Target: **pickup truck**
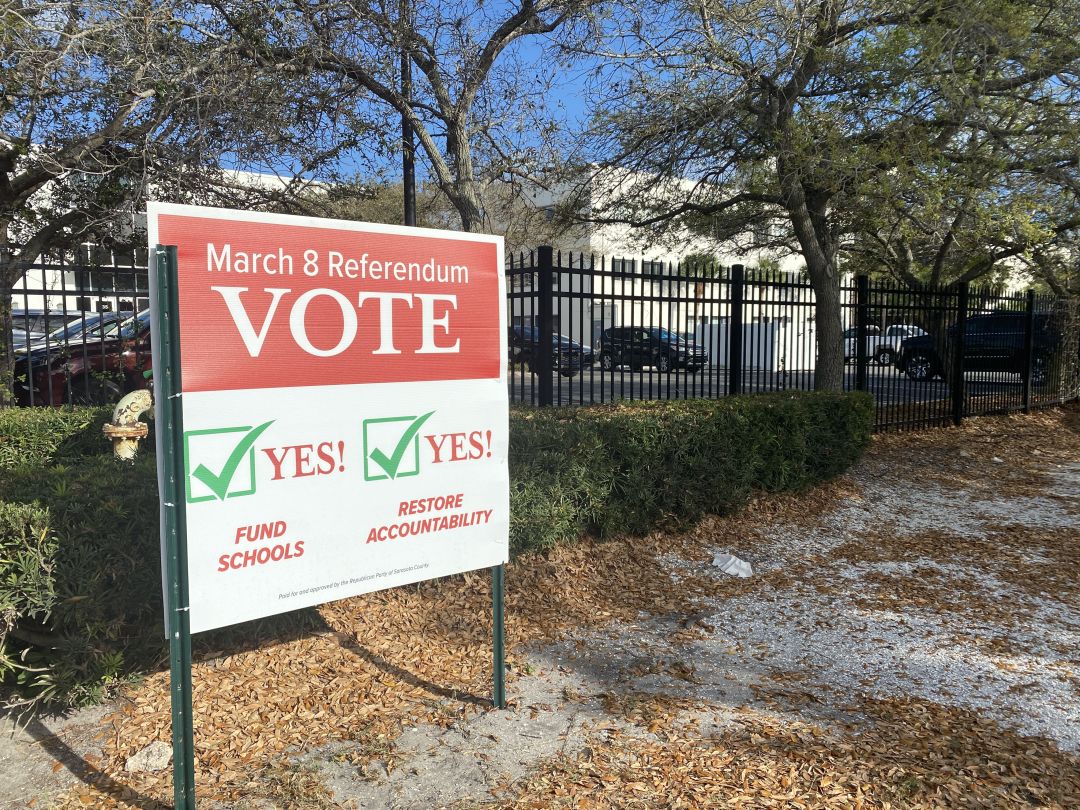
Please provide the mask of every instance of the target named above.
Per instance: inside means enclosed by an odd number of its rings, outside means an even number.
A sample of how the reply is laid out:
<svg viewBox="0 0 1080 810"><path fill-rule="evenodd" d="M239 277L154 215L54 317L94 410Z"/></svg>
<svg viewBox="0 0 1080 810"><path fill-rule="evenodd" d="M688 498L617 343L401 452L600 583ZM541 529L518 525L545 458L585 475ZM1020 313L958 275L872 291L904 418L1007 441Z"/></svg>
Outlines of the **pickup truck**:
<svg viewBox="0 0 1080 810"><path fill-rule="evenodd" d="M908 338L928 335L925 331L917 326L909 324L894 324L887 327L883 333L875 327L868 327L866 355L868 359L881 365L892 365L900 353L901 343ZM854 329L849 329L845 334L845 360L854 361L857 354L857 342Z"/></svg>

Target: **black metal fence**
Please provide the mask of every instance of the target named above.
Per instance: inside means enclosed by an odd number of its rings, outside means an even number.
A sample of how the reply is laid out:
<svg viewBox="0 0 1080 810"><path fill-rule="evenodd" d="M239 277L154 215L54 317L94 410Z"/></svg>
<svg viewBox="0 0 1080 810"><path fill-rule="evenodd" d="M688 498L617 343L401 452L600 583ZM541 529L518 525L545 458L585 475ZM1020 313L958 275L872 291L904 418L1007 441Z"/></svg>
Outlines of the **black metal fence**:
<svg viewBox="0 0 1080 810"><path fill-rule="evenodd" d="M19 405L98 404L114 402L126 391L146 385L145 373L150 369L149 320L135 316L149 307L146 249L115 251L86 247L74 254L45 257L38 263L21 265L22 281L11 291L13 338L16 351L15 396Z"/></svg>
<svg viewBox="0 0 1080 810"><path fill-rule="evenodd" d="M688 265L559 253L545 247L512 257L507 264L510 399L538 405L578 405L643 399L714 398L740 393L813 389L817 359L815 298L810 282L798 274L736 266ZM882 430L958 422L965 416L1039 408L1080 396L1080 317L1075 300L964 285L942 288L910 288L860 277L842 285L841 310L844 329L845 388L872 392L877 405L875 428ZM25 266L23 282L12 291L16 342L22 345L16 367L16 396L21 405L47 405L113 402L125 391L145 385L150 363L148 321L134 316L149 306L145 252L108 253L101 251Z"/></svg>
<svg viewBox="0 0 1080 810"><path fill-rule="evenodd" d="M810 282L800 275L771 269L674 264L557 253L543 246L532 253L512 256L507 268L511 400L539 405L577 405L640 399L711 398L750 392L813 389L817 361L815 297ZM879 430L957 423L966 416L1024 410L1060 403L1080 396L1080 323L1075 302L1030 292L1013 293L962 284L945 288L911 288L860 277L842 285L841 312L844 327L845 389L871 391L877 404L875 426Z"/></svg>

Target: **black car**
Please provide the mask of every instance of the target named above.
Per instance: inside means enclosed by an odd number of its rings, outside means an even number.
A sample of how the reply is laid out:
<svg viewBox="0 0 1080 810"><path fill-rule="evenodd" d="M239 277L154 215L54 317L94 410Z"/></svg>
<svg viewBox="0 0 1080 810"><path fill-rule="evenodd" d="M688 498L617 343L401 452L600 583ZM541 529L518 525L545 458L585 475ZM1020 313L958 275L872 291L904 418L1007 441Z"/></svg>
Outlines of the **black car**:
<svg viewBox="0 0 1080 810"><path fill-rule="evenodd" d="M1027 316L1024 312L997 312L969 316L965 323L963 347L963 366L965 371L1001 372L1023 374L1026 363L1025 343ZM894 366L913 380L924 381L945 374L945 365L940 357L938 342L930 335L922 335L903 340ZM1031 377L1033 384L1040 385L1045 382L1051 358L1061 339L1052 326L1048 315L1036 313L1032 336L1032 362ZM956 340L958 331L955 325L948 330L946 348Z"/></svg>
<svg viewBox="0 0 1080 810"><path fill-rule="evenodd" d="M646 366L653 366L662 373L682 368L693 373L706 366L710 360L707 350L692 340L688 340L661 327L612 327L603 331L600 352L601 367L608 370L624 364L634 370L640 370Z"/></svg>
<svg viewBox="0 0 1080 810"><path fill-rule="evenodd" d="M572 377L584 369L593 365L594 357L592 349L562 335L553 334L551 341L551 368L563 376ZM537 373L538 367L536 360L538 356L539 328L531 326L513 326L508 329L508 340L509 360L514 363L525 363L531 373Z"/></svg>

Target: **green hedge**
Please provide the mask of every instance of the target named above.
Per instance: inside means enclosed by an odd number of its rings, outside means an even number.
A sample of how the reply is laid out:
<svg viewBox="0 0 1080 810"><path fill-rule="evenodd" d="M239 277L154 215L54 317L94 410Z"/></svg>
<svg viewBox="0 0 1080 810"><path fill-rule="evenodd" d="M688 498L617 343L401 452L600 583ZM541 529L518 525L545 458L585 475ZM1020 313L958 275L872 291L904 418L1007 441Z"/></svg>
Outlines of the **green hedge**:
<svg viewBox="0 0 1080 810"><path fill-rule="evenodd" d="M101 453L108 445L102 433L102 427L111 415L112 407L70 408L35 407L25 408L0 409L0 471L23 464L47 464L77 459Z"/></svg>
<svg viewBox="0 0 1080 810"><path fill-rule="evenodd" d="M28 644L5 645L8 634L17 633L24 639L35 633L34 626L43 627L56 607L55 564L58 544L49 524L49 516L47 510L31 505L0 502L0 673L14 673L24 682L34 679L33 664L19 654L30 649Z"/></svg>
<svg viewBox="0 0 1080 810"><path fill-rule="evenodd" d="M662 524L678 526L707 513L725 513L744 503L752 491L794 491L839 474L857 459L870 438L873 402L867 394L783 393L705 400L662 401L598 407L515 410L511 418L511 550L546 549L582 535L642 534Z"/></svg>
<svg viewBox="0 0 1080 810"><path fill-rule="evenodd" d="M153 454L146 454L131 465L114 461L99 430L107 409L25 409L0 413L0 679L28 699L67 705L94 701L108 682L151 665L162 653L157 491ZM511 551L544 550L587 534L643 533L661 525L679 525L708 512L724 513L743 504L752 491L798 490L841 472L856 459L869 439L872 407L869 396L841 394L776 394L733 398L558 409L514 409L511 413Z"/></svg>
<svg viewBox="0 0 1080 810"><path fill-rule="evenodd" d="M131 465L113 460L103 439L95 454L66 464L44 466L27 464L0 471L0 507L32 510L24 514L31 528L21 530L24 536L36 540L42 526L47 526L48 544L39 544L37 551L17 558L7 552L19 542L19 529L12 523L0 523L0 606L15 602L39 607L36 613L24 612L13 637L6 639L0 626L0 680L17 680L25 693L40 701L76 704L96 701L103 686L154 657L160 644L162 611L158 545L158 505L155 462L152 453ZM47 572L48 597L23 595L19 581L30 582L38 565ZM20 666L12 661L26 655Z"/></svg>

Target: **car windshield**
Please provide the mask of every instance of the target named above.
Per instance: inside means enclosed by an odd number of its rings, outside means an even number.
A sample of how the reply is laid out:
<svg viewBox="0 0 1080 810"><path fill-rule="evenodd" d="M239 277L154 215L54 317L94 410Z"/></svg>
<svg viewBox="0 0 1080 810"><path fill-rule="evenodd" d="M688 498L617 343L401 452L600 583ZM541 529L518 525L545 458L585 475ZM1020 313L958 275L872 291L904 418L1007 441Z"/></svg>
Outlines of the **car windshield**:
<svg viewBox="0 0 1080 810"><path fill-rule="evenodd" d="M65 313L61 311L15 310L12 313L12 322L15 327L26 332L42 336L56 329L62 329L64 325L80 314L76 313Z"/></svg>
<svg viewBox="0 0 1080 810"><path fill-rule="evenodd" d="M110 313L93 313L85 315L85 320L81 315L67 325L56 329L47 336L50 341L61 341L79 335L85 331L89 334L92 330L96 330L100 323L118 320L120 316Z"/></svg>
<svg viewBox="0 0 1080 810"><path fill-rule="evenodd" d="M126 339L137 337L142 330L149 324L149 309L141 311L137 316L130 317L119 323L111 323L105 328L104 337L116 337L118 332L120 337Z"/></svg>
<svg viewBox="0 0 1080 810"><path fill-rule="evenodd" d="M653 331L661 340L670 341L679 341L683 339L679 334L672 333L665 329L657 327Z"/></svg>
<svg viewBox="0 0 1080 810"><path fill-rule="evenodd" d="M539 331L537 327L514 327L515 331L524 339L530 341L537 341ZM552 339L553 343L568 344L576 343L569 337L562 335L552 333Z"/></svg>

